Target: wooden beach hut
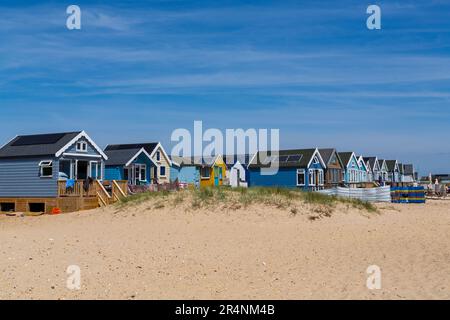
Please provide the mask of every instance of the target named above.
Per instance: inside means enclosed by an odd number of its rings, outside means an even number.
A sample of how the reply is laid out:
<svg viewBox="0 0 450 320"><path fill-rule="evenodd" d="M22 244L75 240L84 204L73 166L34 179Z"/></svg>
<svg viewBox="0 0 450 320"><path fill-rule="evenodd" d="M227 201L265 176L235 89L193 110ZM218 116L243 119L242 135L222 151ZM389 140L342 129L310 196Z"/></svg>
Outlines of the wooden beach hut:
<svg viewBox="0 0 450 320"><path fill-rule="evenodd" d="M336 149L332 148L324 148L322 149L318 149L326 165L325 172L325 188L330 188L338 186L342 184L344 180L344 165Z"/></svg>
<svg viewBox="0 0 450 320"><path fill-rule="evenodd" d="M277 153L272 154L260 151L253 156L249 163L248 169L249 175L249 186L285 187L292 188L297 188L310 191L323 189L325 184L324 177L324 172L326 165L318 149L304 149L282 150Z"/></svg>

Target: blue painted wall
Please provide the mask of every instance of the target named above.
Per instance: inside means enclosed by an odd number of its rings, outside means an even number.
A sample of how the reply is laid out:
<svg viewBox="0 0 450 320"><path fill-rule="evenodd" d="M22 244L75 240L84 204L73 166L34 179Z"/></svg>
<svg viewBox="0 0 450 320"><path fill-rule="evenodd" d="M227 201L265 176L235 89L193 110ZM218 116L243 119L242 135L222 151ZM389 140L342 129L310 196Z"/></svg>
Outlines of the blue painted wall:
<svg viewBox="0 0 450 320"><path fill-rule="evenodd" d="M35 158L1 159L0 160L0 197L8 198L9 197L57 197L57 180L59 168L59 163L57 159L50 157L37 157ZM39 163L43 160L53 160L53 178L41 178Z"/></svg>
<svg viewBox="0 0 450 320"><path fill-rule="evenodd" d="M105 166L105 180L124 180L123 166Z"/></svg>
<svg viewBox="0 0 450 320"><path fill-rule="evenodd" d="M140 154L133 162L133 164L146 164L147 169L146 172L146 179L149 184L151 181L151 172L155 166L153 162L144 154Z"/></svg>
<svg viewBox="0 0 450 320"><path fill-rule="evenodd" d="M59 167L59 159L51 156L38 156L40 157L9 159L0 159L0 197L6 198L35 197L57 197L57 186ZM82 157L82 155L100 155L88 142L88 148L87 152L76 152L76 145L75 143L69 148L65 152L80 154L80 157L72 156L66 156L65 159L77 159L91 161L97 160L104 161L100 158L88 157ZM53 177L49 178L41 178L39 163L44 160L53 160ZM79 140L85 140L83 138Z"/></svg>
<svg viewBox="0 0 450 320"><path fill-rule="evenodd" d="M76 143L75 143L65 151L63 152L70 153L76 153L81 155L85 154L92 155L99 155L99 154L95 148L84 138L82 138L77 141L78 142L83 141L87 143L87 152L80 152L76 151Z"/></svg>
<svg viewBox="0 0 450 320"><path fill-rule="evenodd" d="M182 183L187 183L192 184L199 185L200 179L200 175L199 170L197 167L193 166L184 166L180 168L172 165L171 170L171 181L175 181L178 177L178 181Z"/></svg>
<svg viewBox="0 0 450 320"><path fill-rule="evenodd" d="M296 176L297 168L280 168L275 175L261 175L260 168L251 168L248 170L249 182L249 186L255 186L278 187L286 187L297 188L297 178Z"/></svg>
<svg viewBox="0 0 450 320"><path fill-rule="evenodd" d="M124 173L124 166L105 166L105 180L125 180ZM149 184L150 182L151 176L151 172L155 166L153 162L144 154L141 154L131 163L136 164L146 164L147 168L146 175L146 179Z"/></svg>
<svg viewBox="0 0 450 320"><path fill-rule="evenodd" d="M274 175L262 175L259 168L252 168L248 169L248 180L249 186L258 186L277 187L300 188L304 189L308 189L310 184L309 169L324 169L320 162L316 164L312 163L310 167L305 169L301 168L279 168L278 172ZM305 186L297 186L297 169L304 169L305 171Z"/></svg>

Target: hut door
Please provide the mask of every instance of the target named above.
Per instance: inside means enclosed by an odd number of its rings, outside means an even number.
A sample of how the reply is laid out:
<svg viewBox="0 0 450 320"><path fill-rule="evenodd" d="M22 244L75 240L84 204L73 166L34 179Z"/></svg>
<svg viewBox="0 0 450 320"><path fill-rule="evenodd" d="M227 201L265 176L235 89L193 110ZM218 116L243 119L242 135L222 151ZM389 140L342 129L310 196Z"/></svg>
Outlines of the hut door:
<svg viewBox="0 0 450 320"><path fill-rule="evenodd" d="M215 166L213 169L214 173L214 185L217 186L219 185L219 168Z"/></svg>

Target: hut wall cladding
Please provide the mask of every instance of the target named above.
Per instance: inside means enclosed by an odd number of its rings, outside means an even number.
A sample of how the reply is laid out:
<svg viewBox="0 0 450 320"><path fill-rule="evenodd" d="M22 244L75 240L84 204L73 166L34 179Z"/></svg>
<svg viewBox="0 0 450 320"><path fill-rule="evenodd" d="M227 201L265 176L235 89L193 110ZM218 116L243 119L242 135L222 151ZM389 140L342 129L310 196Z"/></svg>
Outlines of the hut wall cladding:
<svg viewBox="0 0 450 320"><path fill-rule="evenodd" d="M76 150L76 147L77 143L75 143L68 148L65 152L66 153L78 154L83 155L83 154L92 155L99 155L98 151L91 145L87 139L83 138L82 138L77 141L78 142L86 142L87 144L87 152L81 152ZM96 159L91 159L94 160Z"/></svg>
<svg viewBox="0 0 450 320"><path fill-rule="evenodd" d="M57 197L57 181L59 166L59 161L51 157L37 157L33 158L0 159L0 198L23 197ZM53 160L53 177L49 178L41 178L39 163L43 160Z"/></svg>
<svg viewBox="0 0 450 320"><path fill-rule="evenodd" d="M111 180L123 180L124 178L124 171L123 166L105 166L105 178Z"/></svg>
<svg viewBox="0 0 450 320"><path fill-rule="evenodd" d="M277 187L275 186L284 187L290 187L294 188L297 187L297 168L279 168L277 174L273 175L262 175L259 168L250 168L248 172L249 176L249 182L250 186L262 186Z"/></svg>
<svg viewBox="0 0 450 320"><path fill-rule="evenodd" d="M174 167L171 168L171 180L172 182L178 179L178 181L182 183L195 184L199 184L200 178L200 173L198 167L192 166L185 166L180 168Z"/></svg>

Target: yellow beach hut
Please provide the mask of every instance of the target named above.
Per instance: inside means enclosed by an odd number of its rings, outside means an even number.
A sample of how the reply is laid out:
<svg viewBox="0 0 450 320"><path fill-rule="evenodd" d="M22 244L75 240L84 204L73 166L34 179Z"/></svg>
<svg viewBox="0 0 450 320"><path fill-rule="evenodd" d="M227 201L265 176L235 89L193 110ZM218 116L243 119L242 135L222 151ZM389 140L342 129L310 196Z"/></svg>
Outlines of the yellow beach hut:
<svg viewBox="0 0 450 320"><path fill-rule="evenodd" d="M200 168L200 187L217 186L227 184L226 179L226 171L227 169L224 161L222 155L218 155L210 158L203 158L203 163Z"/></svg>

